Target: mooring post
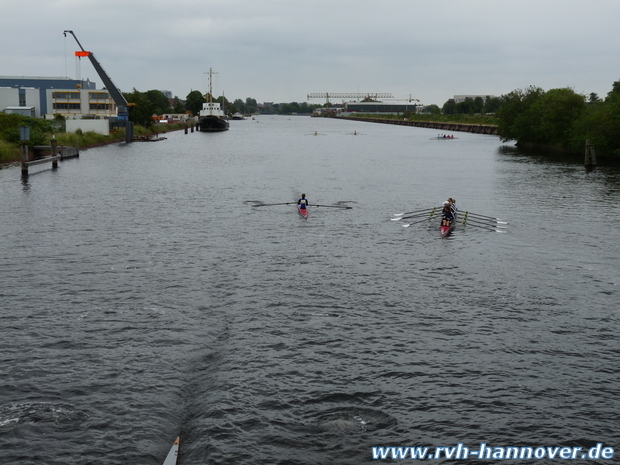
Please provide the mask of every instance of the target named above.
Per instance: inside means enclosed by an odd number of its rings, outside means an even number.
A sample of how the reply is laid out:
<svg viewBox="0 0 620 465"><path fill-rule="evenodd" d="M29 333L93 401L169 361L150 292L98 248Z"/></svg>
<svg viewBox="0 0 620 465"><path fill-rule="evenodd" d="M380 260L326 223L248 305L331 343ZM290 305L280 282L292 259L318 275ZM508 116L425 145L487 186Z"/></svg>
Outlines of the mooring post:
<svg viewBox="0 0 620 465"><path fill-rule="evenodd" d="M194 127L192 124L191 129L192 134L194 131Z"/></svg>
<svg viewBox="0 0 620 465"><path fill-rule="evenodd" d="M184 134L188 134L188 128L186 125L184 128Z"/></svg>
<svg viewBox="0 0 620 465"><path fill-rule="evenodd" d="M587 166L595 166L596 164L596 160L595 149L594 145L592 145L590 139L586 140L585 153L585 159L584 164Z"/></svg>
<svg viewBox="0 0 620 465"><path fill-rule="evenodd" d="M28 145L26 144L22 144L21 147L21 173L23 177L27 177L28 175Z"/></svg>
<svg viewBox="0 0 620 465"><path fill-rule="evenodd" d="M55 140L55 136L52 136L53 138L51 142L51 151L52 157L56 157L58 155L57 152L57 141ZM58 166L58 161L59 160L55 159L52 162L52 168L57 168Z"/></svg>
<svg viewBox="0 0 620 465"><path fill-rule="evenodd" d="M29 141L30 132L30 128L26 126L19 126L20 134L20 141L22 142L21 147L22 152L21 157L21 168L22 176L27 177L28 175L28 148L27 141Z"/></svg>

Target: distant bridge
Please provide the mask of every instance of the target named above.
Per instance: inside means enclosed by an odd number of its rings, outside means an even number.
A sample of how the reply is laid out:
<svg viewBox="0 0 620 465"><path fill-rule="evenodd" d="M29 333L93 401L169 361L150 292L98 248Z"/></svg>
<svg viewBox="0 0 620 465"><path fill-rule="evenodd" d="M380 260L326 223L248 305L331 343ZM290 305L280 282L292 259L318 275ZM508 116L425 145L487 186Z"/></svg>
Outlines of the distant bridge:
<svg viewBox="0 0 620 465"><path fill-rule="evenodd" d="M310 93L306 96L308 100L313 99L325 99L328 104L330 98L335 99L367 99L376 100L380 98L394 98L391 93Z"/></svg>

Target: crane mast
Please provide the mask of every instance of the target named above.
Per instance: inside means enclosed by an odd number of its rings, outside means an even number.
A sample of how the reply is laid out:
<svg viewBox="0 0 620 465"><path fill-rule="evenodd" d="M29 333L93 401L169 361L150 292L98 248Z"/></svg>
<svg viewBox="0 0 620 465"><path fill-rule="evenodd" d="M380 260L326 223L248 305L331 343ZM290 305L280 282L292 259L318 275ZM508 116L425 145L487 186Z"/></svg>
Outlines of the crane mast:
<svg viewBox="0 0 620 465"><path fill-rule="evenodd" d="M72 35L83 52L88 53L88 57L115 103L117 107L118 117L119 121L128 121L128 109L127 111L128 104L125 98L104 70L98 61L97 61L92 52L88 52L84 49L72 30L65 30L63 34L66 38L68 32Z"/></svg>

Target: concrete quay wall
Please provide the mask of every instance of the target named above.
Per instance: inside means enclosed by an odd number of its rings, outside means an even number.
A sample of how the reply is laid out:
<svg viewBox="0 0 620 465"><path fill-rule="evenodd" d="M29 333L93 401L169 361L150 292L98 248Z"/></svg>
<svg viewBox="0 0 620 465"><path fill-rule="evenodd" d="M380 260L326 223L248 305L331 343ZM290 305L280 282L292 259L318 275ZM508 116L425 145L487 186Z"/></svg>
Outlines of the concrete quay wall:
<svg viewBox="0 0 620 465"><path fill-rule="evenodd" d="M497 135L497 126L493 125L486 125L470 124L447 122L434 122L418 121L396 120L377 118L361 118L346 116L338 116L337 119L345 119L363 122L367 122L388 124L408 126L427 128L450 132L465 132L494 135Z"/></svg>

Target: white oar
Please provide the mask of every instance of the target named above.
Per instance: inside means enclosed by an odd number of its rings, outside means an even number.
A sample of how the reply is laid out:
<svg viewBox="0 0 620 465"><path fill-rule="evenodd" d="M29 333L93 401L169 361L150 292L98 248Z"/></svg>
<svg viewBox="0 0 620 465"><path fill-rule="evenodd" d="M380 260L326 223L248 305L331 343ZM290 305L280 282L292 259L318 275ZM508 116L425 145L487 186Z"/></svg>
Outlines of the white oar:
<svg viewBox="0 0 620 465"><path fill-rule="evenodd" d="M487 218L482 218L466 215L463 218L464 220L471 221L486 222L496 224L503 224L507 226L508 222L502 220Z"/></svg>
<svg viewBox="0 0 620 465"><path fill-rule="evenodd" d="M402 216L420 212L430 212L431 210L434 211L438 208L436 207L431 208L433 209L428 208L421 210L393 214L393 216Z"/></svg>
<svg viewBox="0 0 620 465"><path fill-rule="evenodd" d="M494 227L490 226L483 226L472 223L462 223L463 225L468 226L472 226L493 231L500 233L505 233L508 231L496 229Z"/></svg>
<svg viewBox="0 0 620 465"><path fill-rule="evenodd" d="M497 218L478 214L467 211L463 212L465 215L465 217L470 216L478 217L482 218L486 218L491 220L495 220L499 222L504 222L504 220Z"/></svg>
<svg viewBox="0 0 620 465"><path fill-rule="evenodd" d="M406 228L413 224L417 224L423 222L429 221L433 218L428 217L430 218L425 219L421 221L413 222L414 223L403 224L402 226Z"/></svg>
<svg viewBox="0 0 620 465"><path fill-rule="evenodd" d="M434 214L434 212L422 212L424 213L419 213L414 215L402 216L395 218L390 218L390 220L395 221L399 221L403 219L414 218L429 215L432 217Z"/></svg>
<svg viewBox="0 0 620 465"><path fill-rule="evenodd" d="M500 228L507 228L507 226L502 226L509 224L506 222L501 222L489 220L480 219L469 217L464 217L466 218L462 218L462 223L465 224L470 224L468 223L490 226Z"/></svg>

